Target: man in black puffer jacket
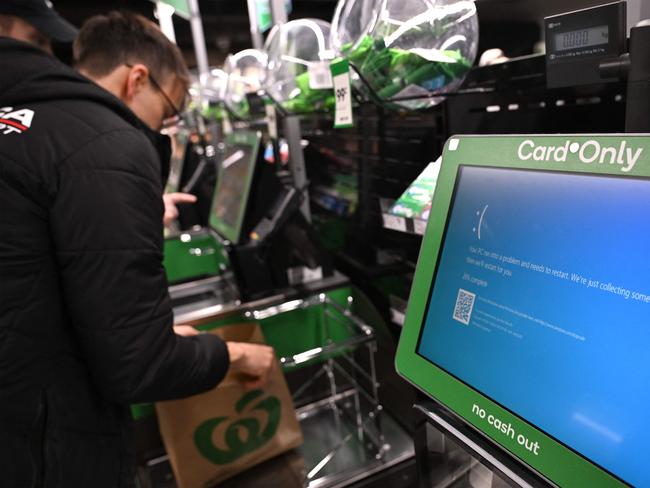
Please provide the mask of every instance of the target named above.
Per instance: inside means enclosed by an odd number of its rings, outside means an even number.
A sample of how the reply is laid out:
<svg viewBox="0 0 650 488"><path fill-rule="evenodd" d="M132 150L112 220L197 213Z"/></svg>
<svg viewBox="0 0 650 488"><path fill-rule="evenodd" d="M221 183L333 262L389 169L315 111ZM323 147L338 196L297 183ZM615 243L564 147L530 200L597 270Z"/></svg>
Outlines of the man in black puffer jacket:
<svg viewBox="0 0 650 488"><path fill-rule="evenodd" d="M133 485L134 461L129 403L165 400L194 394L213 388L231 367L255 378L252 386L264 381L272 365L273 351L266 347L222 342L212 335L178 336L172 330L173 319L162 262L162 193L169 142L157 133L165 117L173 114L183 99L188 74L178 51L151 22L135 15L114 13L90 20L81 31L75 47L81 69L94 83L27 43L0 37L0 485L10 487L128 487Z"/></svg>

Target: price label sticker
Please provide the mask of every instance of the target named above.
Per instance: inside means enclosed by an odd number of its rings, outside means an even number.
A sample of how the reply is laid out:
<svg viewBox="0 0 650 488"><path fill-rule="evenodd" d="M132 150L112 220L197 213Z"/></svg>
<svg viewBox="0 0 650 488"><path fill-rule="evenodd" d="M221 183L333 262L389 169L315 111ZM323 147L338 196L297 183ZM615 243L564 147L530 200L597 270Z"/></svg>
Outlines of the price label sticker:
<svg viewBox="0 0 650 488"><path fill-rule="evenodd" d="M402 217L389 214L383 214L383 219L384 227L390 229L403 232L407 232L407 227L406 220Z"/></svg>
<svg viewBox="0 0 650 488"><path fill-rule="evenodd" d="M275 106L271 100L267 99L264 100L265 106L266 118L269 137L276 140L278 136L277 131L277 123L276 110Z"/></svg>
<svg viewBox="0 0 650 488"><path fill-rule="evenodd" d="M349 70L349 64L347 59L340 59L332 62L330 66L332 77L335 100L335 113L334 128L348 128L353 127L353 119L351 90Z"/></svg>
<svg viewBox="0 0 650 488"><path fill-rule="evenodd" d="M417 219L414 219L414 231L415 233L420 235L424 235L425 231L426 231L427 221L419 219L415 218Z"/></svg>
<svg viewBox="0 0 650 488"><path fill-rule="evenodd" d="M332 75L330 69L330 65L328 61L321 61L310 64L308 68L309 84L310 89L331 89L333 86Z"/></svg>

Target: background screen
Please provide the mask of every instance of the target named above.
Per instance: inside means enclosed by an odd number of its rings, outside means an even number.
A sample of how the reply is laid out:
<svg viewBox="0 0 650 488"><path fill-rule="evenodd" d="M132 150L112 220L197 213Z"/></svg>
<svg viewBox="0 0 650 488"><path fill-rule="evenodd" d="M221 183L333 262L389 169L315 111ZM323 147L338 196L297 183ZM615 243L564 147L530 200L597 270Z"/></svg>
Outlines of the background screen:
<svg viewBox="0 0 650 488"><path fill-rule="evenodd" d="M646 180L523 170L461 166L437 271L417 352L433 363L625 481L638 486L650 486L650 470L647 465L648 418L650 392L650 182Z"/></svg>
<svg viewBox="0 0 650 488"><path fill-rule="evenodd" d="M254 162L250 162L253 147L245 145L227 145L219 174L218 188L214 199L213 212L214 216L228 226L237 229L245 211L246 207L245 199L248 193L248 186L251 180L250 173L254 168Z"/></svg>

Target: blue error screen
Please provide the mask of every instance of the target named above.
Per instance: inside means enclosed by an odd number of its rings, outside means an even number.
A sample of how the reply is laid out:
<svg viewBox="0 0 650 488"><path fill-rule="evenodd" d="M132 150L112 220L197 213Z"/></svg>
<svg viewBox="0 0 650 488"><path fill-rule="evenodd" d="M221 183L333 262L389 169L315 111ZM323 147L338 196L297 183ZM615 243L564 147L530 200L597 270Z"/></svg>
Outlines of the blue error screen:
<svg viewBox="0 0 650 488"><path fill-rule="evenodd" d="M418 354L629 484L650 487L650 472L646 454L650 432L648 414L650 410L650 181L635 178L464 166L460 167L438 266L420 338Z"/></svg>

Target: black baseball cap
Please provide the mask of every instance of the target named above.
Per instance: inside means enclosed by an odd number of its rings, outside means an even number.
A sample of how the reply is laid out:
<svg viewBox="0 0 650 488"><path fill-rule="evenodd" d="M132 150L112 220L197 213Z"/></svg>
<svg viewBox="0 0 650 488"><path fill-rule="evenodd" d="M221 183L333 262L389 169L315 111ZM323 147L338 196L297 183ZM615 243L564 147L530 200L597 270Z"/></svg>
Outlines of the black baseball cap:
<svg viewBox="0 0 650 488"><path fill-rule="evenodd" d="M77 29L57 13L54 9L50 0L0 0L0 14L4 14L16 16L29 23L53 41L63 43L72 43L77 35Z"/></svg>

